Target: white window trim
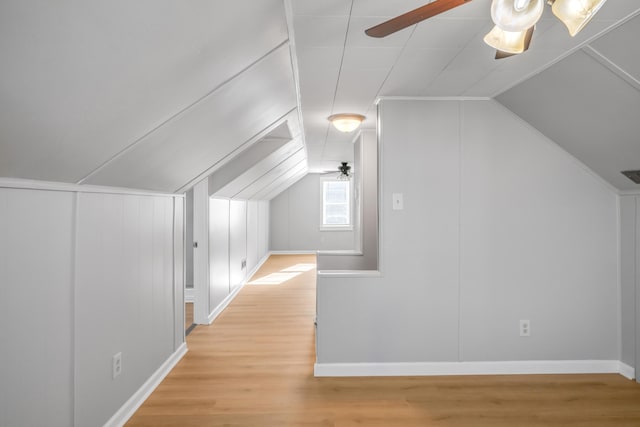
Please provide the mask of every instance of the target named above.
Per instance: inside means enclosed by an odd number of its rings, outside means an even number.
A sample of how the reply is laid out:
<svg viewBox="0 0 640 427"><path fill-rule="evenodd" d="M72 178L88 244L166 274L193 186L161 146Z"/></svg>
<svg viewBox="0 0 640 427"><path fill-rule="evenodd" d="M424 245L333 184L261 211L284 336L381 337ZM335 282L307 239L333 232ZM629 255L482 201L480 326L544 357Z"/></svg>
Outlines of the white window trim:
<svg viewBox="0 0 640 427"><path fill-rule="evenodd" d="M324 183L338 181L335 177L320 177L320 204L319 231L353 231L354 215L353 209L354 205L353 184L353 180L349 180L349 225L327 225L323 224L324 208Z"/></svg>

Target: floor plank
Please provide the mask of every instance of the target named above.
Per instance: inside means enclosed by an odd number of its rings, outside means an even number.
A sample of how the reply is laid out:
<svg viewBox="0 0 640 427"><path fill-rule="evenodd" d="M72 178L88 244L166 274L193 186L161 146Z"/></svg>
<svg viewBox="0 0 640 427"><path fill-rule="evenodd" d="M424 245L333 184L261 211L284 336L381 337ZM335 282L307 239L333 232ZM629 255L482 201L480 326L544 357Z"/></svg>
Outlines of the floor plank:
<svg viewBox="0 0 640 427"><path fill-rule="evenodd" d="M254 277L257 282L288 280L275 284L247 285L211 326L197 326L187 338L189 352L129 421L130 427L199 426L327 426L331 427L374 426L504 427L525 426L640 426L640 385L616 375L451 376L447 377L355 378L313 378L314 359L315 269L307 270L314 261L313 255L279 256L271 257Z"/></svg>

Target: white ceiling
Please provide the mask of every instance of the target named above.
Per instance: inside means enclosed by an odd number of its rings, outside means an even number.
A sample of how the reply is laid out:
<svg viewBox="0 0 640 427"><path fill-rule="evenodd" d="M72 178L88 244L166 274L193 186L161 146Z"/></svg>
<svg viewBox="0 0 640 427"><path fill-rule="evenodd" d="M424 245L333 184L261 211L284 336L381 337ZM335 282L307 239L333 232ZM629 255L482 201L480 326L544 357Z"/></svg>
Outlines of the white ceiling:
<svg viewBox="0 0 640 427"><path fill-rule="evenodd" d="M330 127L326 117L339 111L366 114L365 128L376 127L375 101L379 96L494 97L617 187L630 188L618 175L621 167L639 169L636 117L640 84L640 32L638 0L609 0L577 38L571 38L562 24L547 10L536 30L528 53L496 62L493 50L481 41L492 26L489 14L490 0L476 0L383 39L366 37L364 29L425 4L426 0L301 0L167 1L31 0L2 0L0 8L0 176L181 192L224 166L286 123L290 132L285 136L304 144L303 151L277 150L268 155L274 169L241 195L248 198L272 197L307 172L307 163L313 171L334 170L339 162L353 160L353 134L343 134ZM579 111L588 105L601 116L599 123L593 115L585 127L579 117L566 117L572 126L561 126L557 115L548 114L556 104L566 111Z"/></svg>
<svg viewBox="0 0 640 427"><path fill-rule="evenodd" d="M627 18L640 12L638 0L609 0L584 30L574 38L570 37L564 25L555 18L548 7L536 28L529 51L521 55L498 61L494 59L494 50L483 42L483 37L493 26L490 16L490 0L476 0L382 39L370 38L363 33L365 29L425 4L426 0L333 0L320 2L316 0L291 0L293 15L293 28L299 71L299 81L305 134L309 155L309 168L314 171L334 169L337 162L351 159L351 135L338 133L326 120L329 115L342 112L360 113L367 117L364 127L375 127L375 99L380 96L467 97L494 97L539 73L583 46L614 28ZM638 66L637 55L632 59L626 50L612 40L619 50L611 55L632 70ZM638 40L640 32L632 28L622 37L626 49L630 40Z"/></svg>
<svg viewBox="0 0 640 427"><path fill-rule="evenodd" d="M285 120L300 135L297 110L297 96L292 65L285 6L282 0L235 0L231 2L196 0L190 2L145 0L135 1L61 0L52 2L40 0L2 0L0 8L0 176L126 187L173 192L186 188L232 159Z"/></svg>

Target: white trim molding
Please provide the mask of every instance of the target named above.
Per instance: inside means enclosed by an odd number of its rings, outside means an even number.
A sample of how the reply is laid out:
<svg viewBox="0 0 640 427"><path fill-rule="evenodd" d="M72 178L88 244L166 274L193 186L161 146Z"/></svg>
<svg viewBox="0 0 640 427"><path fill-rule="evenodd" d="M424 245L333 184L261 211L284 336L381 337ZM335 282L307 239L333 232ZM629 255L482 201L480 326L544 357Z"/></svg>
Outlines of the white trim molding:
<svg viewBox="0 0 640 427"><path fill-rule="evenodd" d="M271 253L267 253L247 275L240 285L235 288L213 311L209 314L208 319L209 324L214 323L213 322L224 310L233 300L237 295L240 291L265 262L269 257Z"/></svg>
<svg viewBox="0 0 640 427"><path fill-rule="evenodd" d="M141 190L128 188L91 185L83 185L70 183L22 179L18 178L10 178L0 177L0 188L23 189L55 191L70 192L93 193L121 194L126 195L161 196L179 198L184 198L184 194L178 194L162 192L158 192L150 190Z"/></svg>
<svg viewBox="0 0 640 427"><path fill-rule="evenodd" d="M619 362L620 365L619 372L621 375L630 380L632 380L636 378L635 371L635 369L629 365L625 363L621 362Z"/></svg>
<svg viewBox="0 0 640 427"><path fill-rule="evenodd" d="M247 283L244 281L232 291L208 316L208 324L211 324L224 310L233 300L244 286Z"/></svg>
<svg viewBox="0 0 640 427"><path fill-rule="evenodd" d="M187 352L187 347L185 342L147 379L147 380L107 422L103 427L120 427L124 425L157 387L162 381L177 364Z"/></svg>
<svg viewBox="0 0 640 427"><path fill-rule="evenodd" d="M315 363L314 368L314 377L348 377L371 376L434 376L457 375L508 375L531 374L586 374L617 373L629 378L630 367L616 360L577 360L537 361L498 361L476 362L418 362L396 363Z"/></svg>

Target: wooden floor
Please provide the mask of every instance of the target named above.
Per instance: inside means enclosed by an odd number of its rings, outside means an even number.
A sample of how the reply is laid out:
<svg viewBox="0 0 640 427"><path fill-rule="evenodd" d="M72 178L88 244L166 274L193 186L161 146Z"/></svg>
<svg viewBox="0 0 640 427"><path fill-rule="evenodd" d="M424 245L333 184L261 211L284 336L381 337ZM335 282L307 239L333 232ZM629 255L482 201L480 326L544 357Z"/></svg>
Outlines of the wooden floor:
<svg viewBox="0 0 640 427"><path fill-rule="evenodd" d="M127 426L406 426L477 427L556 426L640 426L640 385L617 375L407 377L403 378L313 378L314 348L315 270L299 272L303 266L314 262L314 256L272 256L254 278L275 274L262 282L290 279L280 284L247 285L212 326L198 326L187 339L189 352L131 419Z"/></svg>
<svg viewBox="0 0 640 427"><path fill-rule="evenodd" d="M194 314L194 304L192 303L185 303L185 330L186 330L193 324Z"/></svg>

